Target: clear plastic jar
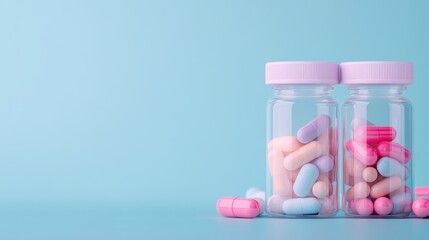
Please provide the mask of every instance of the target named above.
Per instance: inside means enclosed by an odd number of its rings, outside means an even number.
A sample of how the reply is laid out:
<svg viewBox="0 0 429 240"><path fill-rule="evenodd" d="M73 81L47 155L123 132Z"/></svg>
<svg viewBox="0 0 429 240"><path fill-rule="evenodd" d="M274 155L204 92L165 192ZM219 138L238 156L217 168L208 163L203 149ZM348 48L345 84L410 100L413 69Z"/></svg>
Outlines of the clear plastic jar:
<svg viewBox="0 0 429 240"><path fill-rule="evenodd" d="M412 168L411 164L412 138L412 104L402 95L407 85L413 82L413 67L411 63L395 62L349 62L340 65L342 83L348 85L350 96L342 106L343 124L343 198L342 209L347 216L396 217L408 216L411 211L412 197L410 189L412 189Z"/></svg>
<svg viewBox="0 0 429 240"><path fill-rule="evenodd" d="M268 215L276 217L325 217L334 216L338 210L337 197L338 188L337 179L337 158L338 154L337 119L337 104L331 97L332 86L338 83L338 67L337 63L317 62L274 62L266 64L266 84L272 85L274 92L274 98L270 99L267 105L267 142L266 207Z"/></svg>

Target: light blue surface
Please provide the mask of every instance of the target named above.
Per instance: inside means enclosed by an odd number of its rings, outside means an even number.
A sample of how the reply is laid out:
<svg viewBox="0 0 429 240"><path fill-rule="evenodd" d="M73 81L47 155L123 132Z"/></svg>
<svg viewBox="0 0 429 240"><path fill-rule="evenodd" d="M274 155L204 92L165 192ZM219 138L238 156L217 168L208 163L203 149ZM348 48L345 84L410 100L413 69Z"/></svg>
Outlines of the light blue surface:
<svg viewBox="0 0 429 240"><path fill-rule="evenodd" d="M142 1L0 1L0 181L1 239L93 239L100 236L113 239L138 239L157 236L175 238L189 236L215 238L228 235L250 238L264 238L268 235L280 238L301 234L305 237L334 232L339 236L378 236L419 239L427 232L429 220L356 220L350 219L306 220L259 219L252 221L219 218L214 211L215 200L224 195L242 195L249 186L263 187L265 178L265 103L272 91L264 85L264 64L269 61L290 60L322 60L339 62L357 60L401 60L414 62L415 82L406 93L414 105L414 185L429 185L426 137L429 133L427 111L429 80L429 28L428 1ZM344 86L335 88L334 96L340 102L348 95ZM166 208L173 209L167 214L161 214L154 210ZM196 210L188 211L188 206L194 206Z"/></svg>

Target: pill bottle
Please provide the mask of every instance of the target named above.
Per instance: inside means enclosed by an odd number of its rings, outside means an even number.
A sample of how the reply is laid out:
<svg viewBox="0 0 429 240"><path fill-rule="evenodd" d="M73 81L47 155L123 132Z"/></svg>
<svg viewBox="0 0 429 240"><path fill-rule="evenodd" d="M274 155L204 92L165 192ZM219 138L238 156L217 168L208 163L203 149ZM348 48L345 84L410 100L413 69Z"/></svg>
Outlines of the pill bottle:
<svg viewBox="0 0 429 240"><path fill-rule="evenodd" d="M338 210L337 197L338 190L337 177L338 138L337 129L337 104L331 97L333 85L338 84L338 64L329 62L271 62L266 64L266 84L271 85L275 96L267 102L267 115L266 200L266 212L273 217L327 217L334 216Z"/></svg>
<svg viewBox="0 0 429 240"><path fill-rule="evenodd" d="M340 64L341 83L347 85L350 96L345 101L342 107L343 135L342 142L343 183L342 200L342 209L346 215L358 217L402 217L407 216L411 213L412 195L410 189L413 189L412 182L412 106L409 100L403 96L406 86L413 82L413 64L405 62L348 62Z"/></svg>

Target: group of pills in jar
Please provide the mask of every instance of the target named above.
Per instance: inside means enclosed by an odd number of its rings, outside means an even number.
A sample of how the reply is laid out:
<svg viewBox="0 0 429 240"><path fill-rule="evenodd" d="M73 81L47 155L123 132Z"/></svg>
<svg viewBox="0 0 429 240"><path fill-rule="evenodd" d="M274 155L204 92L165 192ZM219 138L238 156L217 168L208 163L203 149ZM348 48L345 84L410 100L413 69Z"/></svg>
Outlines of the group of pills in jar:
<svg viewBox="0 0 429 240"><path fill-rule="evenodd" d="M409 170L406 165L411 159L411 152L403 146L394 142L397 134L395 128L388 126L376 126L370 122L363 119L356 119L351 122L352 138L345 143L345 147L349 154L344 160L344 183L348 186L344 196L346 209L347 213L365 216L373 214L379 215L400 214L407 214L411 212L412 198L410 188L405 184L409 174Z"/></svg>
<svg viewBox="0 0 429 240"><path fill-rule="evenodd" d="M270 214L280 214L293 215L334 213L336 210L336 198L333 194L336 178L334 171L330 172L336 166L336 143L333 142L335 132L331 126L331 120L328 115L322 114L317 117L299 129L296 136L283 136L272 139L268 144L268 151L267 158L269 162L269 171L272 178L272 191L273 195L269 197L268 201L267 210Z"/></svg>

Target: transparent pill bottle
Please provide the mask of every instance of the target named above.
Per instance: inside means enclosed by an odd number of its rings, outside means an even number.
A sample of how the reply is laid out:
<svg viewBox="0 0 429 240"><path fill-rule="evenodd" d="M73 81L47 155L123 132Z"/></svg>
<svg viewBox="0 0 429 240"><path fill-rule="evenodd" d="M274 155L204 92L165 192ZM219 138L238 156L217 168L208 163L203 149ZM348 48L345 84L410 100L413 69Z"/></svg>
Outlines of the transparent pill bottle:
<svg viewBox="0 0 429 240"><path fill-rule="evenodd" d="M413 64L405 62L349 62L340 64L341 83L347 85L350 96L345 101L342 107L343 134L342 143L343 182L342 197L342 209L346 215L358 217L401 217L408 216L411 212L412 196L411 192L412 182L412 106L409 100L403 96L406 86L413 82Z"/></svg>
<svg viewBox="0 0 429 240"><path fill-rule="evenodd" d="M273 217L327 217L334 216L338 209L337 195L338 191L337 174L338 140L337 127L337 103L332 99L331 94L334 85L338 83L338 64L329 62L271 62L266 64L266 76L265 83L271 86L274 92L274 97L267 102L266 183L266 212Z"/></svg>

